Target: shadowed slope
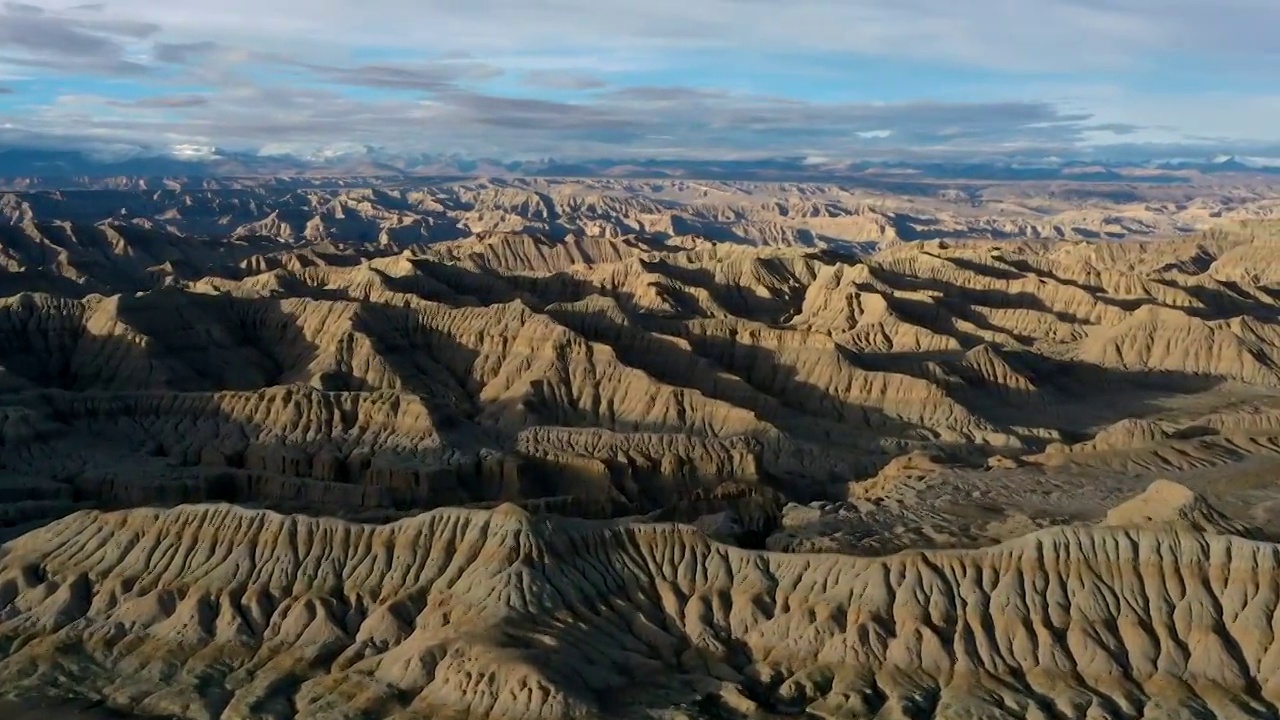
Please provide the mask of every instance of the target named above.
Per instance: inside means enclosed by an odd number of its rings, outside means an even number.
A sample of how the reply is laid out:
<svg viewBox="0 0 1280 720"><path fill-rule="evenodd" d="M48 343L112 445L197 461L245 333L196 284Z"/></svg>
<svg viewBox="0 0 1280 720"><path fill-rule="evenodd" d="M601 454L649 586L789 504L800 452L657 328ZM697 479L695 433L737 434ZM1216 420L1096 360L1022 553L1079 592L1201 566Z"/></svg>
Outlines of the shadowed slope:
<svg viewBox="0 0 1280 720"><path fill-rule="evenodd" d="M0 471L21 490L11 523L85 503L228 499L329 512L403 510L453 503L574 497L588 506L642 514L729 478L772 486L797 499L843 498L848 481L871 477L895 457L913 451L935 452L981 467L993 453L1051 466L1072 464L1161 471L1201 467L1280 449L1280 432L1225 418L1218 434L1193 432L1220 392L1265 404L1280 391L1280 324L1275 291L1264 274L1242 272L1273 235L1253 231L1142 245L928 242L894 246L864 257L798 247L751 248L691 238L548 238L505 231L388 255L307 241L283 250L212 263L197 280L169 268L151 290L75 297L27 291L0 300ZM1161 432L1153 436L1118 424L1135 417ZM1167 409L1176 403L1210 404L1184 416ZM388 423L387 412L413 420Z"/></svg>

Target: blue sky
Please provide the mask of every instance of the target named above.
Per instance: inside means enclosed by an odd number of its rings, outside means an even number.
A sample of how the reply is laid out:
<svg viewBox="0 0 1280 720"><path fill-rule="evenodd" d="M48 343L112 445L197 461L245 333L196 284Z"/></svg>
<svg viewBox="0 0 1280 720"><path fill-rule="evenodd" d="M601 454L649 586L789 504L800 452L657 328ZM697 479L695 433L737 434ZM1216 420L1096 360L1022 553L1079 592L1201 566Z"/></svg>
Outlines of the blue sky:
<svg viewBox="0 0 1280 720"><path fill-rule="evenodd" d="M500 157L743 157L801 155L836 158L973 156L991 154L1168 157L1224 152L1280 156L1280 3L1270 0L968 0L447 0L227 0L212 2L134 0L88 4L37 2L0 4L0 146L75 147L122 154L217 147L244 151L330 153L368 145L401 151Z"/></svg>

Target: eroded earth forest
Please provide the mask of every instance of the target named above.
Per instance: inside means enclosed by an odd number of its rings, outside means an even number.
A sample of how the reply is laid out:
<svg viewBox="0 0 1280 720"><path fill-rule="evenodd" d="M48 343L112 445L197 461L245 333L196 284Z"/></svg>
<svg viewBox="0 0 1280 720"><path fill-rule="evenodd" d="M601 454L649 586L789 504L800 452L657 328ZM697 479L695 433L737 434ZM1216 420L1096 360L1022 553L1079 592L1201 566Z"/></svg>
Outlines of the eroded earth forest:
<svg viewBox="0 0 1280 720"><path fill-rule="evenodd" d="M893 191L812 184L605 180L324 182L122 180L89 189L0 193L0 540L0 688L6 696L183 720L890 718L1277 718L1280 690L1280 223L1280 202L1258 187L945 182Z"/></svg>

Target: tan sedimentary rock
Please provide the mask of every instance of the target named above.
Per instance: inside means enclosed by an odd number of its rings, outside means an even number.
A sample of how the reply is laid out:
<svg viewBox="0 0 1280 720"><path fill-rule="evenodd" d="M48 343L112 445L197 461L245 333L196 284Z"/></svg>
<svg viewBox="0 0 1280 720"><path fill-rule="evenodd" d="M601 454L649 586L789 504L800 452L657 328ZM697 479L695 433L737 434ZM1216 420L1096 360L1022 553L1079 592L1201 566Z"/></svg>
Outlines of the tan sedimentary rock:
<svg viewBox="0 0 1280 720"><path fill-rule="evenodd" d="M1150 485L1146 491L1109 511L1101 525L1115 527L1168 527L1208 534L1231 535L1248 538L1259 537L1257 531L1224 515L1200 496L1184 486L1167 480L1157 480Z"/></svg>
<svg viewBox="0 0 1280 720"><path fill-rule="evenodd" d="M190 718L472 717L476 718L777 717L1270 717L1280 699L1280 658L1272 642L1280 553L1185 486L1162 482L1106 513L1137 481L1280 455L1280 328L1273 226L1247 225L1157 241L1134 241L1261 205L1109 208L1014 197L931 201L864 197L836 188L789 186L768 200L748 186L675 180L644 185L563 181L478 181L439 188L278 192L251 184L209 193L170 188L120 212L95 193L0 195L0 482L0 585L0 684L6 692L84 693L131 710ZM747 552L734 546L879 555L906 547L977 547L1031 533L979 551L914 551L875 559ZM1265 482L1252 481L1249 515L1266 520ZM332 516L324 519L202 503L213 501ZM1110 499L1091 509L1082 488ZM1125 243L1059 240L1125 236ZM548 514L615 519L591 524Z"/></svg>
<svg viewBox="0 0 1280 720"><path fill-rule="evenodd" d="M805 710L817 716L889 714L910 717L1146 717L1201 712L1261 718L1280 697L1272 638L1279 554L1273 545L1173 528L1054 529L978 551L912 552L881 559L754 553L712 543L689 527L538 519L510 506L491 511L440 511L380 527L206 506L105 514L82 512L5 546L0 564L0 675L14 691L42 684L127 702L138 710L189 717L346 718L411 711L441 717L626 717L692 703L735 705L748 712Z"/></svg>
<svg viewBox="0 0 1280 720"><path fill-rule="evenodd" d="M894 455L961 443L1010 457L1055 443L1110 453L1104 462L1122 468L1126 449L1148 448L1136 466L1183 467L1215 462L1235 451L1270 453L1269 425L1227 411L1205 422L1226 429L1221 441L1186 442L1181 422L1166 422L1168 437L1130 437L1101 429L1151 409L1150 393L1210 392L1225 382L1266 391L1279 385L1275 300L1262 275L1213 275L1257 260L1240 248L1270 241L1264 229L1161 244L903 242L864 258L799 247L750 248L691 237L577 236L561 241L506 230L379 256L315 241L266 254L248 235L230 242L227 264L208 263L204 243L151 245L148 268L169 262L166 284L141 292L108 289L124 276L63 277L109 291L75 298L58 291L21 292L0 300L0 384L21 400L6 400L5 437L35 440L9 452L7 468L26 474L51 461L63 476L157 489L167 478L198 489L200 469L257 473L237 488L259 488L270 482L373 485L383 490L318 491L320 496L417 507L448 502L535 499L502 492L570 493L569 484L532 479L556 473L520 464L518 483L472 483L483 456L537 457L547 451L610 476L610 490L635 503L647 483L660 483L653 499L727 478L782 479L788 488L821 495L876 473ZM89 235L120 249L122 266L142 252L137 230L114 229L115 235ZM105 446L77 443L71 437L113 437L112 461L100 459ZM138 449L181 470L127 460ZM1098 462L1077 452L1044 456L1054 462ZM751 449L726 456L722 449L737 443ZM208 275L182 271L204 261ZM72 400L51 390L93 395Z"/></svg>

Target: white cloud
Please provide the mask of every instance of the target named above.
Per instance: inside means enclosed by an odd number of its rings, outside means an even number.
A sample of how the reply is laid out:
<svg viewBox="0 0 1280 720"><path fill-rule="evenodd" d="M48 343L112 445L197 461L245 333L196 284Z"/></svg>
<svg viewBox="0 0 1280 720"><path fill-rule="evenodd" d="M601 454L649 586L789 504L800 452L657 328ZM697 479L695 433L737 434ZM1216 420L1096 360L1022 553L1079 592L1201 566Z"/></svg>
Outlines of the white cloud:
<svg viewBox="0 0 1280 720"><path fill-rule="evenodd" d="M590 101L573 103L508 97L457 88L437 92L429 102L406 99L359 100L328 89L247 85L219 94L163 96L127 103L92 95L62 96L31 117L4 118L38 132L144 145L163 137L168 144L219 145L235 149L312 154L342 143L385 146L400 151L522 154L635 156L656 152L652 140L662 140L663 154L709 156L791 154L815 149L821 154L844 157L872 148L876 151L925 147L957 151L990 149L1012 141L1020 146L1069 146L1081 140L1090 124L1087 114L1065 114L1044 103L976 103L824 104L678 88L636 87L600 94Z"/></svg>
<svg viewBox="0 0 1280 720"><path fill-rule="evenodd" d="M1134 92L1123 79L1175 56L1238 78L1280 76L1280 3L1273 0L864 0L427 0L311 0L223 0L207 3L161 0L112 0L100 5L73 7L38 1L0 4L0 77L72 80L76 90L35 111L0 111L0 119L12 127L103 142L334 148L342 143L399 145L484 152L566 154L657 151L643 143L662 138L665 152L784 152L812 148L816 154L848 155L866 148L1069 148L1134 141L1177 143L1199 138L1280 142L1280 102L1263 91L1208 94ZM676 86L683 70L696 70L705 83L735 71L730 59L748 57L765 68L799 51L825 61L824 76L848 80L848 58L856 54L998 70L1006 84L981 88L971 103L814 103L692 87L605 86L614 74L665 69ZM1112 86L1044 86L1018 80L1019 74L1044 71L1078 74L1106 70ZM133 82L129 97L113 97L113 84L91 78L105 75ZM573 93L581 102L557 103L534 97L548 91ZM501 95L491 84L506 83L508 96Z"/></svg>
<svg viewBox="0 0 1280 720"><path fill-rule="evenodd" d="M559 53L574 54L589 50L607 57L641 48L730 47L758 52L774 48L868 53L963 62L1016 70L1036 68L1076 71L1084 67L1125 68L1127 63L1149 59L1152 52L1188 53L1224 57L1253 57L1280 49L1274 28L1280 27L1280 3L1264 0L1023 0L683 0L377 0L313 0L302 7L292 0L221 0L215 3L168 2L164 0L117 0L95 15L158 24L171 36L193 41L265 42L278 49L380 47L492 54L544 54L550 40Z"/></svg>
<svg viewBox="0 0 1280 720"><path fill-rule="evenodd" d="M170 152L172 156L178 159L189 160L203 160L217 157L216 148L211 146L190 144L179 144L171 147Z"/></svg>

